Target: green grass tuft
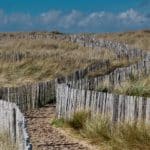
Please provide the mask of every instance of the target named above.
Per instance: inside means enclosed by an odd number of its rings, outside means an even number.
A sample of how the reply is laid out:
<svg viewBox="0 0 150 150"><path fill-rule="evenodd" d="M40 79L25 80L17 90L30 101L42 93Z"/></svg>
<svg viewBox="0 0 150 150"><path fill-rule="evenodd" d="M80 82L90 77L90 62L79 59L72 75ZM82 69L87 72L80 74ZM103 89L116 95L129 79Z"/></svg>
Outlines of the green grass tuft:
<svg viewBox="0 0 150 150"><path fill-rule="evenodd" d="M93 142L102 141L107 141L111 139L111 133L112 135L111 130L112 124L110 120L109 119L105 119L100 117L94 117L96 118L86 120L86 122L84 128L81 133L84 137L91 139L92 139Z"/></svg>
<svg viewBox="0 0 150 150"><path fill-rule="evenodd" d="M122 94L126 95L135 96L150 97L150 76L142 77L141 79L137 79L137 77L132 75L131 75L130 79L121 83L122 84L117 85L113 87L112 85L106 84L105 83L100 86L97 90L103 92L109 92L118 94Z"/></svg>
<svg viewBox="0 0 150 150"><path fill-rule="evenodd" d="M76 113L75 113L73 117L69 120L67 121L69 125L75 129L80 130L81 128L82 130L85 125L86 121L90 116L90 112L86 111L88 112L84 111L80 111Z"/></svg>
<svg viewBox="0 0 150 150"><path fill-rule="evenodd" d="M59 119L54 118L51 123L52 126L59 127L63 127L65 122L63 118Z"/></svg>
<svg viewBox="0 0 150 150"><path fill-rule="evenodd" d="M57 120L57 119L52 123L54 124L61 127L63 126L64 128L64 124L68 124L67 125L66 127L70 127L75 130L78 134L84 138L89 139L92 143L100 146L100 148L110 150L149 150L150 148L150 126L148 125L144 125L143 123L135 124L124 123L112 124L111 120L108 118L104 118L100 116L91 117L90 113L85 111L78 111L80 112L76 112L72 118L73 119L67 120L61 119Z"/></svg>

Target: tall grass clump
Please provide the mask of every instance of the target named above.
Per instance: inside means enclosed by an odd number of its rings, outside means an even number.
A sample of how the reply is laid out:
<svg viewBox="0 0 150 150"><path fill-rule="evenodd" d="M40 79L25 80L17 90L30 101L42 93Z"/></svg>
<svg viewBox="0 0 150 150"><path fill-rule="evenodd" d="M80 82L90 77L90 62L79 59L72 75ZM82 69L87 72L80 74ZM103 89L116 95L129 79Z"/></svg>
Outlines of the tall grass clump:
<svg viewBox="0 0 150 150"><path fill-rule="evenodd" d="M89 112L83 111L78 111L80 112L76 112L72 118L68 120L63 120L65 121L63 122L76 131L84 138L89 139L92 143L100 146L100 148L103 147L104 149L111 150L149 150L150 148L150 126L142 123L134 124L136 123L118 123L114 124L109 118L105 118L98 115L94 116L91 116Z"/></svg>
<svg viewBox="0 0 150 150"><path fill-rule="evenodd" d="M149 150L150 148L150 126L148 125L144 125L143 123L139 123L138 125L126 123L125 124L121 124L113 131L113 135L111 140L110 142L113 149L117 149L121 150L121 149L138 150Z"/></svg>
<svg viewBox="0 0 150 150"><path fill-rule="evenodd" d="M88 120L89 117L90 119L90 112L86 111L80 111L76 113L75 113L73 117L69 120L67 121L70 126L77 130L83 129L87 120Z"/></svg>
<svg viewBox="0 0 150 150"><path fill-rule="evenodd" d="M111 131L112 124L110 120L108 119L96 116L95 118L91 118L90 120L90 118L87 120L86 121L84 128L81 133L84 136L90 139L93 139L91 140L95 143L96 141L96 143L100 141L108 141L110 140L112 135L110 134L112 134Z"/></svg>

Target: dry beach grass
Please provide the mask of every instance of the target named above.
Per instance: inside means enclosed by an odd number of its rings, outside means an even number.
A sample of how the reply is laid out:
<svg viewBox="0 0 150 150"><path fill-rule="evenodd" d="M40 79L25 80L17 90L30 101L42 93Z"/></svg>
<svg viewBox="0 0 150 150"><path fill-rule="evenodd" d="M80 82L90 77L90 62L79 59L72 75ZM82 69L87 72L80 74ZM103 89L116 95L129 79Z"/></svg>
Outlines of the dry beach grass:
<svg viewBox="0 0 150 150"><path fill-rule="evenodd" d="M139 31L132 31L128 32L116 33L98 34L97 37L99 38L106 39L114 41L118 41L117 42L119 41L125 43L126 43L133 46L134 47L142 49L148 51L150 51L150 30L143 30Z"/></svg>
<svg viewBox="0 0 150 150"><path fill-rule="evenodd" d="M68 128L69 128L73 129L72 134L77 134L86 140L89 139L90 143L98 146L100 150L142 150L140 149L149 150L150 148L150 134L149 129L150 131L150 126L145 125L142 123L137 124L121 123L113 125L112 123L113 122L108 119L110 118L104 118L100 116L96 115L96 116L91 118L89 114L89 111L78 111L80 112L76 112L72 118L67 120L61 119L55 119L52 121L52 125L63 128L64 130L68 130Z"/></svg>
<svg viewBox="0 0 150 150"><path fill-rule="evenodd" d="M138 58L134 60L127 60L126 58L116 59L115 54L106 49L102 49L100 50L81 47L76 44L56 39L29 39L31 40L23 39L12 40L0 40L0 86L19 86L23 84L32 83L42 81L50 80L63 75L65 76L77 70L88 66L91 64L96 63L100 60L110 60L109 69L111 70L106 70L106 68L102 68L95 72L90 72L88 75L92 77L105 74L115 68L120 67L127 66L130 64L137 62ZM113 150L139 150L143 149L148 150L150 147L150 139L149 128L142 125L137 126L126 124L120 124L117 131L114 127L113 133L110 129L110 124L109 120L102 118L95 117L95 119L90 119L88 114L85 112L80 112L74 116L72 120L67 120L67 125L75 130L84 138L88 138L91 142L95 144L100 145L101 149ZM37 111L33 112L33 115L38 114L41 118L39 116L39 120L35 117L29 117L29 123L28 121L29 128L31 135L31 139L36 143L32 143L38 146L40 138L42 138L41 142L46 143L45 141L51 142L50 136L53 136L55 142L59 144L59 140L55 138L55 131L54 136L49 133L53 130L45 116L45 110L43 107L42 113ZM118 33L99 35L98 34L98 38L102 38L125 42L133 46L141 48L145 50L150 50L150 31L137 31L139 32ZM135 80L128 81L124 82L121 86L111 87L106 87L109 89L110 88L111 92L115 92L123 94L135 95L140 96L149 96L150 92L150 88L149 85L150 81L149 77L145 77L139 81ZM13 144L7 139L5 135L0 135L0 145L3 150L16 150ZM51 124L62 127L65 123L66 124L64 120L56 120ZM44 136L43 137L38 137L41 132ZM40 130L35 133L35 128ZM100 87L100 90L103 90L103 87ZM48 109L48 113L52 113L51 112ZM5 148L7 144L8 149ZM47 137L46 141L44 137ZM45 130L45 126L47 127ZM59 138L61 139L61 135Z"/></svg>
<svg viewBox="0 0 150 150"><path fill-rule="evenodd" d="M106 91L110 93L114 93L128 95L137 96L146 97L150 97L150 76L146 76L141 78L140 80L135 76L134 78L134 76L130 79L125 81L120 84L113 86L109 84L105 83L105 82L100 85L97 90L100 91L106 92Z"/></svg>
<svg viewBox="0 0 150 150"><path fill-rule="evenodd" d="M100 60L110 60L110 68L116 66L116 67L121 66L125 66L136 61L136 60L131 61L127 61L126 58L121 58L120 60L116 60L115 54L109 50L105 49L94 49L82 47L76 44L68 42L62 40L46 39L32 39L28 40L24 39L16 40L1 40L0 43L0 86L17 86L23 84L42 81L49 80L53 79L62 75L67 75L73 72L78 69L84 68L91 64L98 62Z"/></svg>

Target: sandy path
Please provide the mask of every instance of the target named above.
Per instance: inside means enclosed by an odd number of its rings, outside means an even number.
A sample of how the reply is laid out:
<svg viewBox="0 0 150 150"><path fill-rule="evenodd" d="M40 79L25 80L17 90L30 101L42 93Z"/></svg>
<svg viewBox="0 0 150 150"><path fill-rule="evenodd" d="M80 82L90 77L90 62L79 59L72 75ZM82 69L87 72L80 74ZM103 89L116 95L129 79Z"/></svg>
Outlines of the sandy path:
<svg viewBox="0 0 150 150"><path fill-rule="evenodd" d="M31 142L33 146L33 150L88 150L89 148L80 144L75 140L72 140L62 133L61 133L55 128L50 125L50 119L54 117L55 110L55 106L49 105L36 110L32 110L31 112L26 113L27 120L28 124L28 128Z"/></svg>

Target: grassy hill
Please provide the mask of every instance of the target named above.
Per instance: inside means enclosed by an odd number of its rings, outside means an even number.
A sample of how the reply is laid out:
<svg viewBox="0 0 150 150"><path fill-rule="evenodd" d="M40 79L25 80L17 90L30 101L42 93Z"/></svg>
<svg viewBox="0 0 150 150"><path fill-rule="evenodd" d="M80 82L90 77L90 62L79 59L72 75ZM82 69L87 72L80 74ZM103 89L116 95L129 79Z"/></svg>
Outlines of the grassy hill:
<svg viewBox="0 0 150 150"><path fill-rule="evenodd" d="M78 69L84 68L91 64L98 62L100 60L110 60L109 69L113 68L126 66L131 63L134 63L139 59L127 61L126 58L116 59L115 54L111 51L107 49L102 49L100 50L82 47L74 43L68 42L58 39L41 38L37 39L29 39L21 38L19 37L28 33L17 33L9 34L11 33L1 34L0 47L0 87L7 86L18 86L24 84L50 80L63 75L67 75L73 72ZM150 33L149 29L144 31L130 32L123 33L119 33L99 34L98 33L97 38L102 38L111 40L116 41L125 42L133 46L146 50L150 50ZM128 93L130 90L131 84L136 86L139 84L128 81L122 84L122 87L115 87L113 90L118 93ZM103 68L94 72L89 72L88 76L93 77L107 73L110 71L105 69L107 68ZM140 85L145 88L150 87L144 85L149 83L149 76L147 80L141 80ZM18 37L15 39L6 40L6 36ZM105 88L105 85L99 88L100 89ZM112 87L107 87L111 91ZM29 33L34 35L36 33ZM132 89L135 90L135 87ZM146 94L147 96L147 89Z"/></svg>
<svg viewBox="0 0 150 150"><path fill-rule="evenodd" d="M98 34L97 33L97 38L100 39L105 39L113 41L117 41L122 42L128 44L132 47L140 48L141 49L146 51L150 51L150 30L143 30L139 31L135 31L118 33ZM113 92L121 94L132 95L149 97L150 95L150 76L146 77L144 77L139 81L138 82L135 78L134 80L132 79L128 81L123 82L121 85L118 85L114 87L109 86L105 85L101 85L98 90L102 91L107 89L108 92Z"/></svg>
<svg viewBox="0 0 150 150"><path fill-rule="evenodd" d="M99 34L96 36L99 38L106 39L114 41L118 41L127 43L128 44L141 49L150 51L150 30L142 30L140 31L133 31L129 32L115 33Z"/></svg>
<svg viewBox="0 0 150 150"><path fill-rule="evenodd" d="M132 60L129 62L124 58L119 59L121 60L116 59L114 52L106 49L94 49L82 47L76 44L68 42L58 39L46 39L48 38L40 39L22 39L16 38L18 39L7 40L5 39L0 41L0 86L17 86L23 84L36 82L49 80L53 79L62 75L67 75L75 71L75 70L83 68L100 60L110 60L110 68L113 67L125 66L129 63L133 63L137 60ZM100 73L91 73L92 76Z"/></svg>
<svg viewBox="0 0 150 150"><path fill-rule="evenodd" d="M100 60L110 60L109 69L126 66L136 62L138 59L128 61L126 58L116 58L116 54L111 51L107 49L96 49L86 48L78 45L74 43L67 42L63 40L57 39L25 39L19 38L7 40L2 37L0 41L0 87L7 86L18 86L24 84L50 80L63 75L68 75L76 70L89 66L91 64L96 63ZM99 145L104 149L145 149L149 149L150 145L150 141L149 128L141 126L136 128L134 125L124 125L118 126L119 131L115 126L111 133L112 124L108 122L109 120L90 120L85 113L85 115L80 113L75 115L71 121L67 122L67 126L74 128L74 124L77 125L83 123L82 127L76 130L75 130L81 137L86 138L95 144ZM106 85L102 85L98 90L102 91L107 89L108 91L118 93L130 95L145 96L150 96L150 77L145 77L138 81L137 82L136 78L126 81L120 85L113 87L106 87ZM125 42L130 45L148 51L150 50L150 31L139 31L135 32L119 33L105 34L97 35L97 38L101 38L116 41ZM5 135L0 135L0 146L6 147L8 144L8 150L17 148L11 142L5 143L7 140ZM101 68L94 72L89 72L88 76L92 78L96 76L103 75L110 71L105 68ZM65 124L64 120L60 120L64 122L63 123L56 120L54 124Z"/></svg>
<svg viewBox="0 0 150 150"><path fill-rule="evenodd" d="M82 48L84 47L79 47L78 45L63 41L57 40L42 39L36 40L28 40L22 39L24 40L15 40L5 41L5 40L0 42L0 83L1 86L6 85L4 86L17 85L27 83L53 79L61 75L66 75L72 72L77 69L85 67L90 64L97 61L101 58L100 52L98 52L92 53L90 49Z"/></svg>

